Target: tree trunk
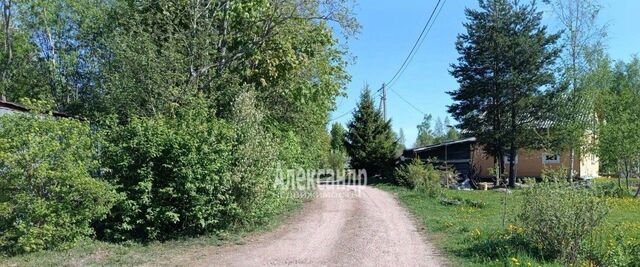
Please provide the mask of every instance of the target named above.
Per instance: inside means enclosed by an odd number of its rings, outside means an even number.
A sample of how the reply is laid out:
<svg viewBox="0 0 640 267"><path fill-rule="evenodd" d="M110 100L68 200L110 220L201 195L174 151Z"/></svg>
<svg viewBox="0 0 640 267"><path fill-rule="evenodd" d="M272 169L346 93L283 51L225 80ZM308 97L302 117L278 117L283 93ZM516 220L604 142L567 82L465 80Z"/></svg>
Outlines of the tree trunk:
<svg viewBox="0 0 640 267"><path fill-rule="evenodd" d="M219 56L217 70L219 75L221 73L227 63L226 58L227 46L228 42L227 38L229 26L229 2L228 0L224 2L223 11L223 19L222 23L219 27L219 31L222 35L219 42L218 47Z"/></svg>
<svg viewBox="0 0 640 267"><path fill-rule="evenodd" d="M494 184L495 187L499 186L500 176L500 165L498 157L494 157L494 167L495 171L496 179L494 183Z"/></svg>
<svg viewBox="0 0 640 267"><path fill-rule="evenodd" d="M11 12L12 0L3 1L3 28L5 36L4 45L4 51L7 56L7 59L3 67L2 78L3 85L2 86L2 91L0 91L0 99L6 102L6 94L5 90L9 73L11 63L12 59L12 45L11 22Z"/></svg>
<svg viewBox="0 0 640 267"><path fill-rule="evenodd" d="M516 176L515 169L515 160L517 153L517 149L514 144L513 140L511 146L510 150L509 161L510 164L509 169L509 175L508 186L511 187L515 187L515 180Z"/></svg>
<svg viewBox="0 0 640 267"><path fill-rule="evenodd" d="M516 140L517 136L517 124L516 120L517 118L517 108L516 106L517 102L515 88L511 88L511 125L510 129L511 131L510 150L509 157L510 165L508 187L515 187L516 172L515 165L515 158L517 154Z"/></svg>
<svg viewBox="0 0 640 267"><path fill-rule="evenodd" d="M629 168L629 164L627 160L624 161L625 171L625 181L627 189L628 190L630 189L629 180L629 172L630 172Z"/></svg>
<svg viewBox="0 0 640 267"><path fill-rule="evenodd" d="M571 146L569 159L570 161L569 165L568 176L567 178L571 185L572 183L573 185L573 180L574 176L573 173L575 166L574 167L575 153L575 148L572 146Z"/></svg>
<svg viewBox="0 0 640 267"><path fill-rule="evenodd" d="M502 178L503 178L505 171L505 170L504 152L500 151L498 157L499 166L498 173L499 176L497 177L498 183L499 184L504 182Z"/></svg>

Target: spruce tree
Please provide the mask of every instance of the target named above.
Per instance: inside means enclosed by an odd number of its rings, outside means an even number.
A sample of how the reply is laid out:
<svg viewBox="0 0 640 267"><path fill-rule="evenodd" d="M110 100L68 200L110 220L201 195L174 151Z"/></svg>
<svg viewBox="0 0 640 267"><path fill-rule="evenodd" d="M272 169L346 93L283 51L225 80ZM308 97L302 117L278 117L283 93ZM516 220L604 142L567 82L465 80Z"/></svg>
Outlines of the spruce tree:
<svg viewBox="0 0 640 267"><path fill-rule="evenodd" d="M458 128L476 137L487 153L497 159L502 173L504 169L504 156L509 154L509 186L515 186L515 163L518 149L532 146L530 135L539 124L540 108L538 98L543 92L542 88L555 82L551 68L559 54L560 50L554 45L559 38L559 34L547 34L547 28L541 25L542 13L537 11L534 4L523 4L506 0L480 1L480 10L465 9L465 13L469 21L465 25L467 32L459 35L455 46L460 55L457 64L453 64L451 72L461 87L449 93L455 102L448 110L459 123Z"/></svg>
<svg viewBox="0 0 640 267"><path fill-rule="evenodd" d="M347 153L350 157L350 166L355 169L365 169L369 177L379 176L383 179L390 178L394 165L397 144L391 126L390 120L385 120L380 110L376 108L369 89L365 87L362 93L356 110L354 111L353 118L348 124L345 136L345 145Z"/></svg>

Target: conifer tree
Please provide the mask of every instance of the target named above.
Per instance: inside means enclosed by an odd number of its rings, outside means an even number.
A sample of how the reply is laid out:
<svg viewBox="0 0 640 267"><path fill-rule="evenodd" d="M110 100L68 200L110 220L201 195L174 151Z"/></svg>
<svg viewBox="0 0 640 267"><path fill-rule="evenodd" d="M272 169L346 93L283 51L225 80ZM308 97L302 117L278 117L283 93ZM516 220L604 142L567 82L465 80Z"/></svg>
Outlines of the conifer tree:
<svg viewBox="0 0 640 267"><path fill-rule="evenodd" d="M355 169L365 169L369 177L376 176L380 176L384 179L390 176L393 170L397 144L391 126L390 120L385 121L381 112L376 108L368 87L365 87L362 93L356 110L354 111L353 118L348 124L345 136L345 145L347 153L350 157L350 166Z"/></svg>
<svg viewBox="0 0 640 267"><path fill-rule="evenodd" d="M452 65L451 72L461 87L449 93L455 102L448 110L459 123L457 127L478 138L479 143L483 145L486 152L500 162L500 174L504 169L504 156L508 154L509 166L509 186L515 186L515 166L518 149L530 146L532 140L529 136L538 125L540 113L539 96L543 93L542 88L554 83L554 76L551 68L561 51L555 46L560 34L548 34L545 26L541 25L542 13L537 11L534 4L524 4L507 0L480 1L480 10L464 10L469 21L465 25L467 32L459 35L455 46L460 56L457 63Z"/></svg>

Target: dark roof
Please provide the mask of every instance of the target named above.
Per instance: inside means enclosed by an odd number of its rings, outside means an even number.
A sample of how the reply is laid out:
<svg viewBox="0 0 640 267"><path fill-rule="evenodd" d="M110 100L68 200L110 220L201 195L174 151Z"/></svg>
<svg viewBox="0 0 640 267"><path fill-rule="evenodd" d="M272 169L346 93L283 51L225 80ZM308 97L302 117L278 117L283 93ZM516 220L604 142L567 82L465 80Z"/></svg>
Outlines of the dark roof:
<svg viewBox="0 0 640 267"><path fill-rule="evenodd" d="M476 138L475 137L471 137L469 138L461 139L452 141L448 141L441 143L424 146L408 149L407 150L416 152L421 151L428 150L444 146L463 143L471 143L476 142Z"/></svg>
<svg viewBox="0 0 640 267"><path fill-rule="evenodd" d="M2 100L0 100L0 107L11 110L19 112L28 112L31 110L30 109L26 107L16 103ZM69 117L71 116L67 114L62 112L53 111L51 114L56 117Z"/></svg>

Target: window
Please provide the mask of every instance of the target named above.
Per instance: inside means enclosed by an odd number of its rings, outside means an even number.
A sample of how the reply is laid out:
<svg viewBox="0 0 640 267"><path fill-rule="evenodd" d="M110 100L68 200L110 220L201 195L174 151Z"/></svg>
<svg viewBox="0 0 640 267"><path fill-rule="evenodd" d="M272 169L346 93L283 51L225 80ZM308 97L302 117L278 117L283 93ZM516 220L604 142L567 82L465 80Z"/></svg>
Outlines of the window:
<svg viewBox="0 0 640 267"><path fill-rule="evenodd" d="M504 163L506 164L510 164L510 157L507 155L506 155L502 158L504 159ZM517 154L514 160L514 163L517 164L518 164L518 156Z"/></svg>
<svg viewBox="0 0 640 267"><path fill-rule="evenodd" d="M542 157L543 163L544 164L556 164L560 163L560 155L558 154L543 154L543 159Z"/></svg>

